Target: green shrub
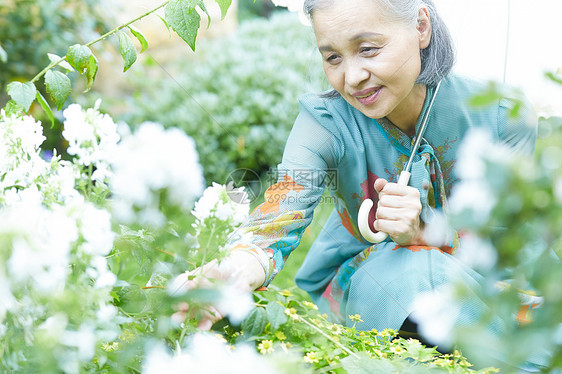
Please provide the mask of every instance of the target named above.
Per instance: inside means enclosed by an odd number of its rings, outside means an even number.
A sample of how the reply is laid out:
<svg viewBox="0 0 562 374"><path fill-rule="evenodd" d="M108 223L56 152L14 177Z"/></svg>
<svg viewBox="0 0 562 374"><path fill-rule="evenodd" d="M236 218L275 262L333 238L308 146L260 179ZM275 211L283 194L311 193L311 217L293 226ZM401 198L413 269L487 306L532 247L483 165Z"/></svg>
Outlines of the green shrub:
<svg viewBox="0 0 562 374"><path fill-rule="evenodd" d="M285 142L291 127L298 113L298 97L306 92L317 91L326 86L319 55L316 51L312 30L300 24L295 14L280 13L268 20L258 19L242 23L236 33L223 39L200 42L197 55L191 61L179 61L165 70L179 72L174 74L148 77L143 71L134 79L135 91L143 93L133 99L132 105L135 109L123 119L130 123L138 123L148 120L182 128L195 139L207 181L224 181L230 172L238 168L248 168L261 173L280 162Z"/></svg>
<svg viewBox="0 0 562 374"><path fill-rule="evenodd" d="M0 70L0 92L4 94L6 85L10 80L18 78L29 79L38 73L37 67L47 66L49 62L47 53L54 53L64 57L69 46L78 43L83 43L90 40L108 28L106 25L112 21L107 11L106 1L92 0L3 0L0 9L0 43L6 54L6 62Z"/></svg>

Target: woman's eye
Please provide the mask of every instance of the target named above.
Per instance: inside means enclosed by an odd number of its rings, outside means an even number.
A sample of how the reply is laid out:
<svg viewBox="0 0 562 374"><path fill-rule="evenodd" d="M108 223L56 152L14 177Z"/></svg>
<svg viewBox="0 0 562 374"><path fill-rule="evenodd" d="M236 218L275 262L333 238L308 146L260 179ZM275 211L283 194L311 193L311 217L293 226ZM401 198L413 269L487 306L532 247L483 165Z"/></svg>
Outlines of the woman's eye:
<svg viewBox="0 0 562 374"><path fill-rule="evenodd" d="M340 56L333 54L335 55L330 55L325 58L325 60L329 63L334 64L338 62L340 58Z"/></svg>
<svg viewBox="0 0 562 374"><path fill-rule="evenodd" d="M361 53L364 54L371 55L376 53L380 48L374 47L361 47L360 50Z"/></svg>

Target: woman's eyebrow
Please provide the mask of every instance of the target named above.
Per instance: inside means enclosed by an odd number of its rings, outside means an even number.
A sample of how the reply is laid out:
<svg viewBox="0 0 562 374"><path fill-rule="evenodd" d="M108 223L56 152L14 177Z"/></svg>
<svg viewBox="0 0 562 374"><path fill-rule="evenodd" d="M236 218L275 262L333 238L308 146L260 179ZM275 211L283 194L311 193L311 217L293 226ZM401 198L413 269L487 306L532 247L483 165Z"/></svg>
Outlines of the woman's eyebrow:
<svg viewBox="0 0 562 374"><path fill-rule="evenodd" d="M383 34L374 32L364 32L359 34L358 34L351 38L350 41L353 42L358 40L362 40L367 39L374 37L378 37L383 36Z"/></svg>

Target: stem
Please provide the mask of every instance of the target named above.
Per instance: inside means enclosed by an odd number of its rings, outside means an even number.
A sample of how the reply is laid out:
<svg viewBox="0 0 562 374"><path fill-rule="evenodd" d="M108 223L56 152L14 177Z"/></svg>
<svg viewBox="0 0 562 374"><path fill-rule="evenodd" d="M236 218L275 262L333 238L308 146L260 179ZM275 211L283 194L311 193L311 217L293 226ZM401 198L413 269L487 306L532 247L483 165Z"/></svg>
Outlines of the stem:
<svg viewBox="0 0 562 374"><path fill-rule="evenodd" d="M169 0L163 3L157 7L134 19L122 25L117 27L96 39L86 44L88 47L100 41L122 29L139 20L153 13L159 9L163 7L169 3Z"/></svg>
<svg viewBox="0 0 562 374"><path fill-rule="evenodd" d="M298 315L300 321L306 324L310 327L312 328L331 341L341 349L350 355L358 359L360 358L359 356L340 343L338 342L328 335L323 331L313 324L309 322L302 317Z"/></svg>
<svg viewBox="0 0 562 374"><path fill-rule="evenodd" d="M155 12L169 3L169 0L168 0L155 8L147 12L124 24L117 27L106 33L94 40L84 45L88 47L100 41L113 34L139 20ZM56 66L67 59L66 55L59 60L51 63L33 78L30 82L33 83L42 77L48 71L52 68Z"/></svg>

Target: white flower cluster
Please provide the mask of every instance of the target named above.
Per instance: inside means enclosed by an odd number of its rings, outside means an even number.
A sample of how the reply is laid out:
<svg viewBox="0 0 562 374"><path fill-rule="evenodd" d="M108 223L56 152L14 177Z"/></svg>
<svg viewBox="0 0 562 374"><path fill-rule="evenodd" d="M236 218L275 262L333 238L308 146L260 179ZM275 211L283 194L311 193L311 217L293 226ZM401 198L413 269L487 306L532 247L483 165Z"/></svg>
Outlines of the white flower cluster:
<svg viewBox="0 0 562 374"><path fill-rule="evenodd" d="M212 217L225 222L234 227L242 223L247 217L249 213L249 201L243 187L238 188L234 188L232 182L225 186L213 182L212 186L208 187L204 192L202 197L196 202L192 214L202 223L207 219ZM230 197L235 197L235 201Z"/></svg>
<svg viewBox="0 0 562 374"><path fill-rule="evenodd" d="M27 116L23 117L14 114L7 116L3 109L0 112L0 191L2 191L2 195L0 195L0 201L4 202L6 200L5 191L12 195L7 198L13 200L17 198L17 191L24 189L30 186L42 175L46 172L48 165L40 156L39 152L39 148L45 139L42 133L42 126L31 117Z"/></svg>
<svg viewBox="0 0 562 374"><path fill-rule="evenodd" d="M113 214L120 222L129 224L134 222L154 226L162 226L165 222L165 218L160 210L161 204L168 203L186 210L192 207L193 201L201 194L204 184L202 169L199 163L194 141L183 132L177 128L165 129L159 124L150 122L142 123L135 133L124 137L114 150L111 159L114 173L110 180L110 186L113 196ZM160 201L165 194L166 201Z"/></svg>
<svg viewBox="0 0 562 374"><path fill-rule="evenodd" d="M456 173L460 180L453 190L449 201L451 214L460 214L469 211L475 222L485 223L497 201L497 195L490 183L488 165L493 164L503 165L502 169L506 169L508 162L512 159L512 155L506 147L494 142L489 132L482 129L471 129L466 135L457 154Z"/></svg>
<svg viewBox="0 0 562 374"><path fill-rule="evenodd" d="M273 4L278 7L286 7L291 12L297 12L299 16L299 19L302 24L306 26L311 26L310 22L307 17L304 13L303 7L304 3L304 0L272 0Z"/></svg>
<svg viewBox="0 0 562 374"><path fill-rule="evenodd" d="M240 345L234 348L227 345L223 338L209 334L197 333L191 338L186 351L182 353L179 347L173 356L163 345L157 345L148 352L143 367L143 374L166 373L170 374L191 373L222 374L226 373L233 374L273 374L281 372L273 366L270 361L259 355L254 348L249 345Z"/></svg>
<svg viewBox="0 0 562 374"><path fill-rule="evenodd" d="M49 163L40 156L40 146L45 139L42 133L41 123L36 121L30 116L21 116L14 114L9 116L2 110L0 114L0 205L12 206L23 201L41 203L49 205L55 202L61 203L74 198L80 194L74 189L76 179L79 173L72 163L65 161L61 161L59 157L55 155Z"/></svg>
<svg viewBox="0 0 562 374"><path fill-rule="evenodd" d="M40 157L40 147L45 138L42 134L42 125L29 116L7 115L3 110L0 114L0 259L0 327L23 330L23 340L29 344L45 334L49 336L50 345L54 347L58 344L76 349L58 350L64 353L64 361L77 367L79 361L91 360L94 352L75 342L67 344L66 338L76 332L78 320L70 321L68 316L59 310L61 299L81 299L79 308L93 312L93 316L84 316L83 325L93 332L94 342L111 337L117 325L102 318L112 306L108 304L108 292L117 280L108 267L106 257L112 249L115 235L111 228L111 214L87 201L75 188L76 181L80 176L80 170L73 163L62 161L56 155L48 162ZM71 128L85 123L74 123L71 115L65 123ZM17 357L15 356L13 366L17 368ZM79 371L60 367L65 371ZM113 122L106 118L105 123Z"/></svg>
<svg viewBox="0 0 562 374"><path fill-rule="evenodd" d="M76 156L74 161L81 165L88 166L93 165L96 169L92 175L92 180L102 182L111 175L111 171L109 167L109 159L119 139L117 131L117 126L109 115L99 113L99 107L102 100L97 100L94 107L83 110L80 105L76 104L69 105L63 112L65 119L64 124L63 137L68 141L69 145L67 152L71 155Z"/></svg>

